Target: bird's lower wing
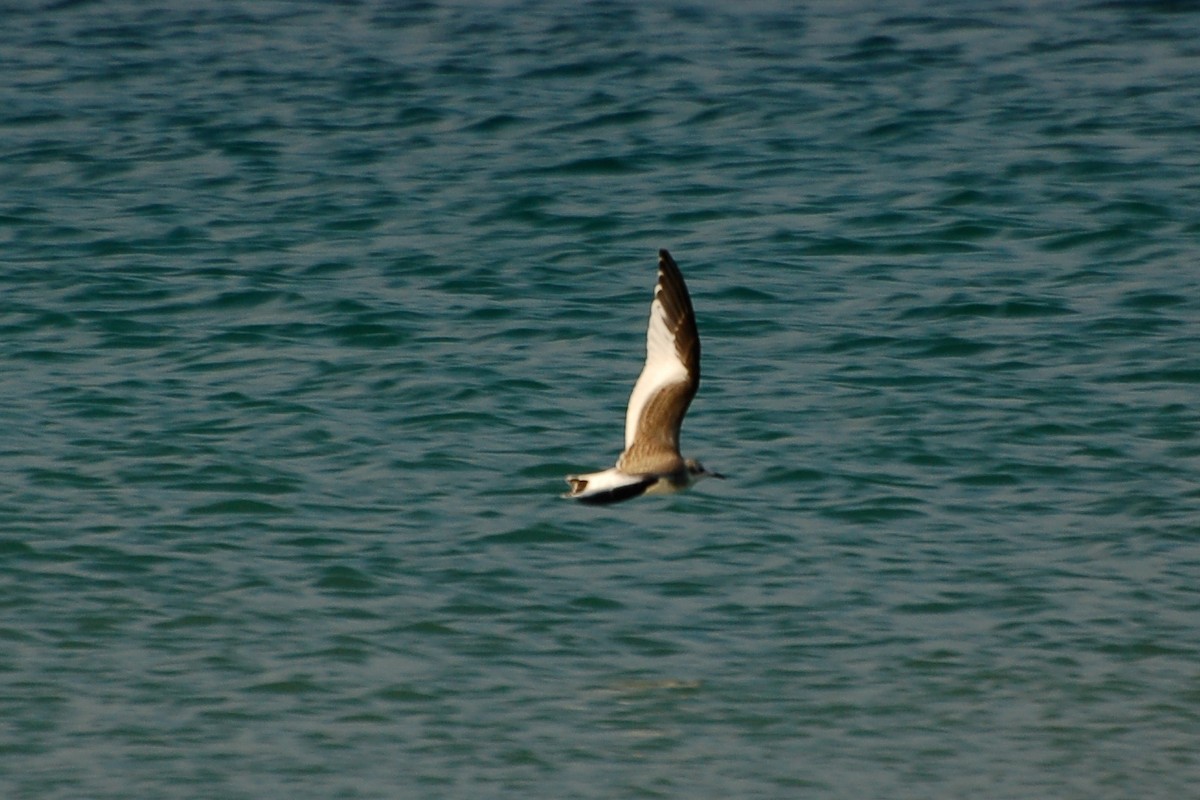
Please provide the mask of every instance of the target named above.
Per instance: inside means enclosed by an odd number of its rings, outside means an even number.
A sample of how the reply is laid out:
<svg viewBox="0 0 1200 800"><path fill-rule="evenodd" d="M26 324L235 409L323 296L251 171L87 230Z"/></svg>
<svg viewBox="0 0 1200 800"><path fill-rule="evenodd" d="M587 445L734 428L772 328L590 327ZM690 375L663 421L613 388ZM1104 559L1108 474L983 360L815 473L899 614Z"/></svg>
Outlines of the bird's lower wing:
<svg viewBox="0 0 1200 800"><path fill-rule="evenodd" d="M571 491L563 497L589 504L605 504L617 502L639 496L647 491L657 480L656 476L630 475L613 468L600 472L577 476L573 475L566 478L571 487Z"/></svg>

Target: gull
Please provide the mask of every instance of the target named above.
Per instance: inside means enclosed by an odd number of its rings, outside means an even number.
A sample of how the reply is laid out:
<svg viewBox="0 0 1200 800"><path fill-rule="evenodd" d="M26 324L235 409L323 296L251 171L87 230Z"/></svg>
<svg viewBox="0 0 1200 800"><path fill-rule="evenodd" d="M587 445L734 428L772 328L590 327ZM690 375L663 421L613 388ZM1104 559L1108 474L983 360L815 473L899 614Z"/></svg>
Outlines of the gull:
<svg viewBox="0 0 1200 800"><path fill-rule="evenodd" d="M725 477L705 468L698 460L682 458L679 447L679 437L682 421L700 383L700 344L692 304L680 270L666 249L659 250L658 278L650 311L645 365L632 391L626 412L625 447L614 467L599 472L565 477L572 490L563 497L590 504L608 504L629 499L645 494L673 493L687 488L703 477Z"/></svg>

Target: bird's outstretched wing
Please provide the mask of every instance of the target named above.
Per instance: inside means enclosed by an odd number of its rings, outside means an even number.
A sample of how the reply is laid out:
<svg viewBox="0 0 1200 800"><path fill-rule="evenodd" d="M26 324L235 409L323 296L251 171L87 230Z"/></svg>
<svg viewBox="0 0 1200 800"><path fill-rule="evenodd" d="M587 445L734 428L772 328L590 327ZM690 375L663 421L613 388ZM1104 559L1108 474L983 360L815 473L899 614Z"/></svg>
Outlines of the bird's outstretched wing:
<svg viewBox="0 0 1200 800"><path fill-rule="evenodd" d="M679 434L682 421L699 385L700 375L700 344L693 308L682 274L666 249L659 251L658 278L651 307L647 335L647 352L645 364L631 394L626 415L625 450L617 466L633 472L650 471L656 461L679 460Z"/></svg>

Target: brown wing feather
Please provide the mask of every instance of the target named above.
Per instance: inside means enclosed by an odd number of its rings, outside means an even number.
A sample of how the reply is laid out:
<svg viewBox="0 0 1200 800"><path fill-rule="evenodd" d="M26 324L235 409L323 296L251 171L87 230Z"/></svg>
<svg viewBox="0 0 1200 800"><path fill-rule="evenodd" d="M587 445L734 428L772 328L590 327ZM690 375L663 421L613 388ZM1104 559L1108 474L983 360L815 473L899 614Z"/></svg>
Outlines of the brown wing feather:
<svg viewBox="0 0 1200 800"><path fill-rule="evenodd" d="M695 390L684 383L676 383L665 387L649 399L643 412L636 437L632 445L623 452L616 465L618 469L633 474L648 472L669 472L678 469L682 464L678 443L683 416Z"/></svg>
<svg viewBox="0 0 1200 800"><path fill-rule="evenodd" d="M659 273L658 296L666 312L676 339L677 352L689 371L692 396L698 388L700 376L700 341L693 308L687 288L680 270L668 251L664 249L659 251Z"/></svg>

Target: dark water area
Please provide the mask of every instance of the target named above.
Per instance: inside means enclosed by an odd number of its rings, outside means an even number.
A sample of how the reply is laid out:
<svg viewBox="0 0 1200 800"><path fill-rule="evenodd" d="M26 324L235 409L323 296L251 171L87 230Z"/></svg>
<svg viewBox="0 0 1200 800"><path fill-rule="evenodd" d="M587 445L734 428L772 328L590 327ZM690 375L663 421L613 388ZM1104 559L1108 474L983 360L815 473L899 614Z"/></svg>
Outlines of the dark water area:
<svg viewBox="0 0 1200 800"><path fill-rule="evenodd" d="M0 758L0 794L7 798L247 797L1182 798L1200 781L1200 269L1200 6L1190 3L874 4L194 3L179 7L67 1L0 10ZM670 248L688 280L704 345L704 381L682 432L685 453L730 476L682 494L596 509L561 500L564 474L608 467L621 449L625 404L642 360L657 248Z"/></svg>

